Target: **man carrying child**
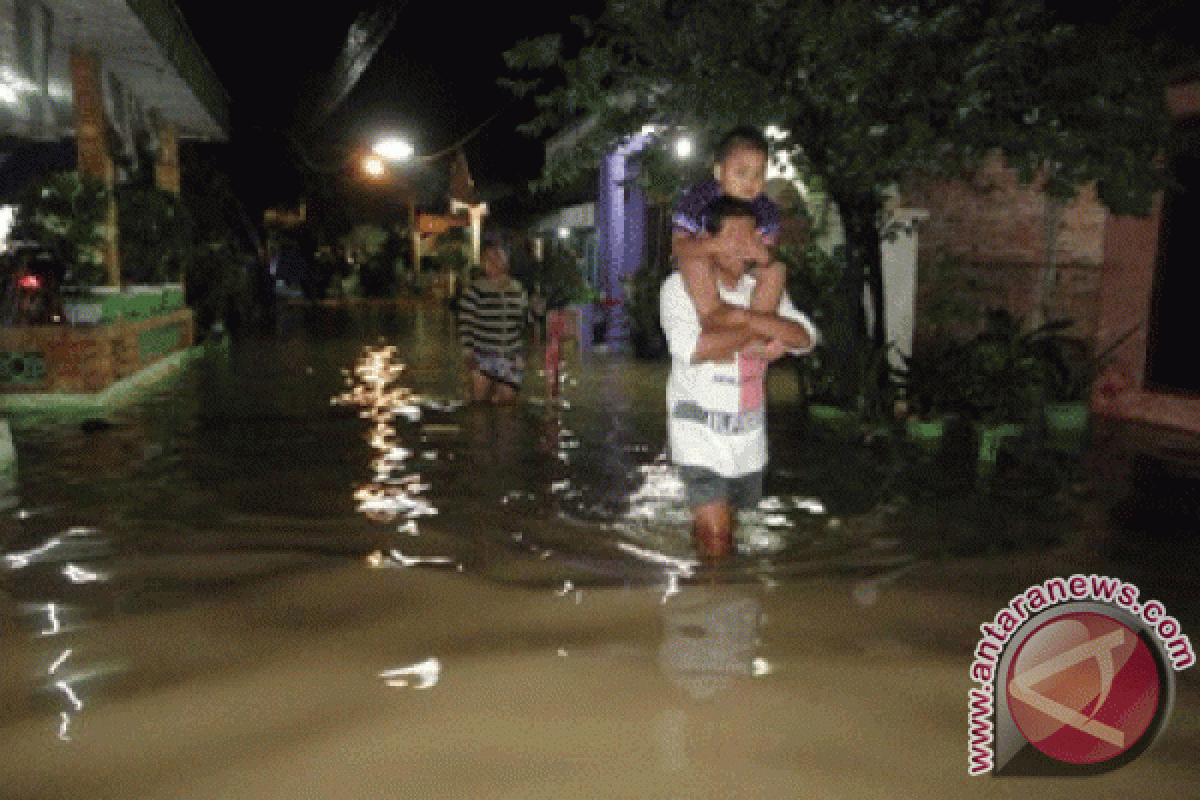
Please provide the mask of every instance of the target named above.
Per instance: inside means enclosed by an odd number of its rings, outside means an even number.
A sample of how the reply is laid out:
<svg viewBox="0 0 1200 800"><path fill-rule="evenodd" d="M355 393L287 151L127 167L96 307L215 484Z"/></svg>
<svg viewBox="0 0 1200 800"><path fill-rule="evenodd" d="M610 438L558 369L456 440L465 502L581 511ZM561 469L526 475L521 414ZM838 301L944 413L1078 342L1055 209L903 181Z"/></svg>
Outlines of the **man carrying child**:
<svg viewBox="0 0 1200 800"><path fill-rule="evenodd" d="M746 243L757 237L755 209L745 200L724 195L716 198L707 210L706 221L709 236L708 257L724 313L701 315L684 279L684 263L664 281L660 297L660 315L672 358L666 392L670 460L680 468L693 521L692 534L699 553L708 558L719 558L732 550L735 512L756 507L761 497L767 455L765 417L765 372L768 363L788 352L802 354L811 351L817 339L816 327L782 293L776 310L757 310L751 307L756 285L752 264L745 260Z"/></svg>

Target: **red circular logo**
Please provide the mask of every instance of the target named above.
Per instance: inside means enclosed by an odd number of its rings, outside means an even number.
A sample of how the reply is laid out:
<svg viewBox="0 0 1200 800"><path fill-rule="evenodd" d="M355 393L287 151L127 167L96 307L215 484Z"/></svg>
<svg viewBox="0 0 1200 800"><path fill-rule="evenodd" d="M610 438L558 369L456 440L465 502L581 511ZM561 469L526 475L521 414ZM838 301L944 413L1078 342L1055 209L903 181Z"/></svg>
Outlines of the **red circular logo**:
<svg viewBox="0 0 1200 800"><path fill-rule="evenodd" d="M1037 628L1021 644L1010 665L1006 685L1011 717L1025 739L1042 753L1058 761L1075 764L1094 764L1115 758L1135 746L1153 722L1162 696L1157 663L1147 644L1134 631L1117 620L1100 613L1082 612L1063 614Z"/></svg>

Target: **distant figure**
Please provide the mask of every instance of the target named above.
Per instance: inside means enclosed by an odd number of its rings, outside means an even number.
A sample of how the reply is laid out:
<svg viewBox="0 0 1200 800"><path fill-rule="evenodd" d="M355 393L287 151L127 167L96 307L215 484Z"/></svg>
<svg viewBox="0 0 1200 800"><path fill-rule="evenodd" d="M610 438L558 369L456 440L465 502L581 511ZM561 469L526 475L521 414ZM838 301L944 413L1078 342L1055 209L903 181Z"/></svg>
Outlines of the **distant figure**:
<svg viewBox="0 0 1200 800"><path fill-rule="evenodd" d="M514 403L523 380L525 365L525 334L529 310L528 296L521 284L509 276L506 253L498 245L488 245L481 254L483 277L471 281L463 290L457 304L458 328L463 349L470 397L473 402L507 404Z"/></svg>
<svg viewBox="0 0 1200 800"><path fill-rule="evenodd" d="M44 248L31 247L18 250L12 260L13 267L5 269L6 276L2 316L3 325L47 325L62 322L64 314L60 292L66 272L65 267L54 252Z"/></svg>
<svg viewBox="0 0 1200 800"><path fill-rule="evenodd" d="M256 317L262 322L271 322L275 319L277 310L276 279L276 272L278 265L278 245L271 243L265 248L261 250L259 258L255 260L253 279L253 304L256 311Z"/></svg>

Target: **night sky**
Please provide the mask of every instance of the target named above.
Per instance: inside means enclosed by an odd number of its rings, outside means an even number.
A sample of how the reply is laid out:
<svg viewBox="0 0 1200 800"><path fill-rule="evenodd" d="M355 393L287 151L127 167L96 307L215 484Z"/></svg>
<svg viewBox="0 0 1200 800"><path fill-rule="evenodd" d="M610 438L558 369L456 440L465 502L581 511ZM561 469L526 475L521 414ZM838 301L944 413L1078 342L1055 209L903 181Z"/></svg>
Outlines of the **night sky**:
<svg viewBox="0 0 1200 800"><path fill-rule="evenodd" d="M352 22L374 4L323 2L305 7L291 3L251 4L229 0L175 0L193 34L231 98L233 132L227 151L229 168L251 205L283 201L300 190L297 167L305 161L324 170L383 131L400 131L424 154L440 152L496 113L500 115L464 146L476 184L483 188L499 184L522 185L537 177L541 162L542 144L515 132L516 126L534 115L533 107L496 84L506 71L501 54L522 39L568 28L573 14L597 15L603 2L564 3L547 13L514 3L401 3L395 26L356 85L332 115L318 120L313 110L336 64Z"/></svg>
<svg viewBox="0 0 1200 800"><path fill-rule="evenodd" d="M495 82L506 70L500 54L522 39L570 28L569 18L577 13L594 18L604 7L603 0L534 6L508 3L398 2L400 10L395 26L352 91L332 115L317 122L312 109L332 73L350 26L361 13L377 5L323 2L305 7L291 3L249 3L230 0L176 0L193 34L231 97L233 121L232 142L221 150L249 206L285 201L305 191L299 177L303 161L327 169L382 131L393 130L406 134L423 154L438 152L499 111L499 116L465 146L475 181L482 188L524 184L537 176L543 145L513 130L535 114L531 101L517 100ZM1051 2L1058 15L1076 23L1107 22L1119 17L1143 34L1157 30L1184 32L1190 0L1098 0L1083 7L1073 2Z"/></svg>

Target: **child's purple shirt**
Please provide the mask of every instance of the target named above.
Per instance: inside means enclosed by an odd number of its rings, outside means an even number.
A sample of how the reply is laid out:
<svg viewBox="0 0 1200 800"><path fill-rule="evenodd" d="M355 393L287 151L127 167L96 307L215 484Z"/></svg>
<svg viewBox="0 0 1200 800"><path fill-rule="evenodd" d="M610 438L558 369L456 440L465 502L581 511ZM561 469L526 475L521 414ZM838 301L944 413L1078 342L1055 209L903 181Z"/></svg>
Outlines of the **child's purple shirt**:
<svg viewBox="0 0 1200 800"><path fill-rule="evenodd" d="M673 217L673 225L675 229L694 235L704 231L708 206L721 195L721 187L715 179L709 179L685 190L680 196L676 204ZM765 237L772 237L778 232L780 217L778 209L766 194L761 193L750 202L755 213L756 229Z"/></svg>

